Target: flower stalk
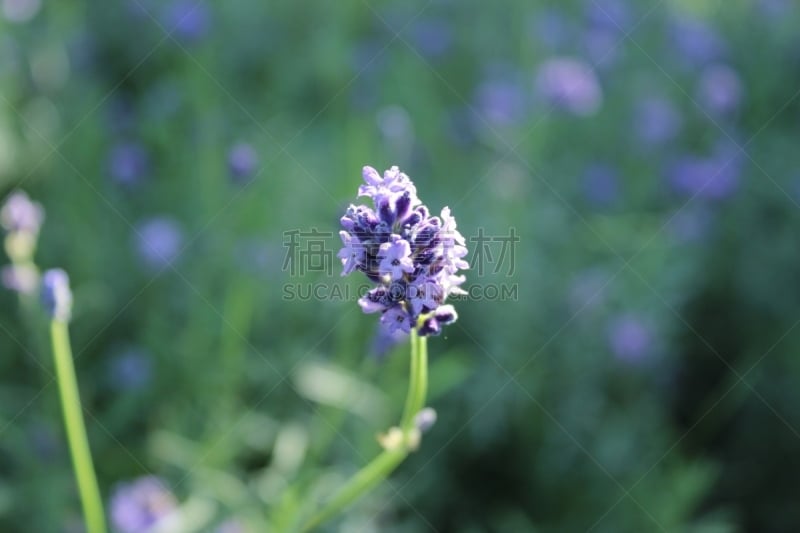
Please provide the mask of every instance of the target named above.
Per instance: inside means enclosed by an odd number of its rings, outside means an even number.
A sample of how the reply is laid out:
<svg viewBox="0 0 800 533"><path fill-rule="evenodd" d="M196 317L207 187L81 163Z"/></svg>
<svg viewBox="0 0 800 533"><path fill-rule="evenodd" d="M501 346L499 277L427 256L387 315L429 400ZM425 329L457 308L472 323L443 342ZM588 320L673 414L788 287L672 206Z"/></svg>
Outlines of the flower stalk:
<svg viewBox="0 0 800 533"><path fill-rule="evenodd" d="M386 439L384 443L385 450L369 463L353 475L339 490L302 528L303 532L311 531L337 515L388 477L419 444L420 432L415 423L415 417L424 407L427 395L427 338L417 334L416 328L412 328L410 335L411 352L409 385L400 428L392 428L399 438L395 440Z"/></svg>
<svg viewBox="0 0 800 533"><path fill-rule="evenodd" d="M55 269L46 272L43 278L43 287L42 298L51 318L50 330L53 353L63 415L67 438L86 525L87 533L106 533L105 515L89 446L82 410L69 336L68 323L70 317L72 297L67 276L62 270Z"/></svg>

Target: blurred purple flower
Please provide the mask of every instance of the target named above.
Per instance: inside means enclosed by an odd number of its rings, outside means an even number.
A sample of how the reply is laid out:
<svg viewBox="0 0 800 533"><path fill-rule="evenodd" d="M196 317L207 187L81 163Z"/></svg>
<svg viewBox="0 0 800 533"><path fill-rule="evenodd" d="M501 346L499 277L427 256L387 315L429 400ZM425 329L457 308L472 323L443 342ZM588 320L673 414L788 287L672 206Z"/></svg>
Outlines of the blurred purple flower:
<svg viewBox="0 0 800 533"><path fill-rule="evenodd" d="M113 527L121 533L144 533L176 509L177 505L176 499L161 479L154 476L145 476L126 483L119 484L115 489L111 497L109 511Z"/></svg>
<svg viewBox="0 0 800 533"><path fill-rule="evenodd" d="M207 35L210 27L211 19L211 14L208 7L204 1L200 0L175 0L167 6L163 16L163 23L168 31L181 41L188 42L197 42Z"/></svg>
<svg viewBox="0 0 800 533"><path fill-rule="evenodd" d="M70 320L72 311L73 298L68 275L64 270L57 268L48 270L43 274L41 284L42 282L41 298L43 306L53 321L67 322Z"/></svg>
<svg viewBox="0 0 800 533"><path fill-rule="evenodd" d="M631 363L639 361L646 357L651 349L652 337L650 330L640 319L632 315L624 315L614 320L610 326L609 331L609 342L611 350L615 357L623 361Z"/></svg>
<svg viewBox="0 0 800 533"><path fill-rule="evenodd" d="M38 286L39 282L39 274L35 268L26 264L14 264L4 266L0 272L0 279L4 287L10 290L25 294L32 294Z"/></svg>
<svg viewBox="0 0 800 533"><path fill-rule="evenodd" d="M699 85L697 98L704 109L713 114L725 114L735 111L738 107L742 98L743 89L741 80L736 71L725 65L716 64L706 67L700 75Z"/></svg>
<svg viewBox="0 0 800 533"><path fill-rule="evenodd" d="M679 111L670 100L657 96L648 96L641 100L635 105L633 130L636 140L646 146L654 146L663 144L670 141L676 137L682 127L682 118Z"/></svg>
<svg viewBox="0 0 800 533"><path fill-rule="evenodd" d="M13 23L24 23L30 21L39 11L42 4L42 0L4 0L2 3L2 13L7 20Z"/></svg>
<svg viewBox="0 0 800 533"><path fill-rule="evenodd" d="M255 172L259 164L259 156L257 152L250 144L244 143L237 143L230 148L227 160L229 172L235 182L247 182Z"/></svg>
<svg viewBox="0 0 800 533"><path fill-rule="evenodd" d="M449 24L444 19L431 18L417 21L410 30L410 36L415 46L423 56L433 59L436 59L446 54L451 47L453 40L452 30Z"/></svg>
<svg viewBox="0 0 800 533"><path fill-rule="evenodd" d="M9 195L0 209L0 224L8 233L27 233L34 237L38 235L41 226L44 220L45 215L43 207L37 202L32 201L24 191L18 190Z"/></svg>
<svg viewBox="0 0 800 533"><path fill-rule="evenodd" d="M147 265L153 268L166 267L176 258L180 251L183 241L183 232L180 226L174 219L166 217L154 217L139 224L137 231L137 248L141 257Z"/></svg>
<svg viewBox="0 0 800 533"><path fill-rule="evenodd" d="M619 177L617 171L613 168L604 164L592 164L585 170L583 178L583 188L586 199L591 204L598 207L606 207L612 205L618 200L620 193Z"/></svg>
<svg viewBox="0 0 800 533"><path fill-rule="evenodd" d="M579 116L588 116L597 112L602 104L602 92L594 71L591 66L580 60L566 57L548 59L539 68L536 78L536 86L540 95L554 106Z"/></svg>
<svg viewBox="0 0 800 533"><path fill-rule="evenodd" d="M133 142L122 142L115 145L111 150L109 157L109 170L112 177L116 182L124 185L132 185L138 182L147 173L149 166L149 157L145 149L141 144Z"/></svg>
<svg viewBox="0 0 800 533"><path fill-rule="evenodd" d="M620 36L613 31L605 28L589 28L583 35L583 44L586 55L590 58L592 63L599 69L611 67L618 59L620 53L623 49Z"/></svg>
<svg viewBox="0 0 800 533"><path fill-rule="evenodd" d="M476 90L475 100L481 116L494 125L509 125L521 121L525 110L525 95L520 85L508 80L490 79L482 82Z"/></svg>
<svg viewBox="0 0 800 533"><path fill-rule="evenodd" d="M701 66L719 58L725 50L725 43L718 33L707 22L698 19L685 16L674 19L671 24L670 31L671 44L678 54L680 59L692 65Z"/></svg>
<svg viewBox="0 0 800 533"><path fill-rule="evenodd" d="M590 26L594 28L598 28L616 33L624 33L629 29L633 22L633 18L630 6L626 0L585 0L585 15Z"/></svg>
<svg viewBox="0 0 800 533"><path fill-rule="evenodd" d="M136 348L129 348L114 357L111 361L109 371L110 380L114 387L125 390L137 390L142 388L150 382L152 374L152 361L147 353L143 350Z"/></svg>
<svg viewBox="0 0 800 533"><path fill-rule="evenodd" d="M673 163L668 171L668 178L671 185L676 192L692 197L696 195L706 199L725 199L735 192L739 184L742 160L739 149L731 143L719 143L714 149L711 155L702 157L691 155L683 156Z"/></svg>

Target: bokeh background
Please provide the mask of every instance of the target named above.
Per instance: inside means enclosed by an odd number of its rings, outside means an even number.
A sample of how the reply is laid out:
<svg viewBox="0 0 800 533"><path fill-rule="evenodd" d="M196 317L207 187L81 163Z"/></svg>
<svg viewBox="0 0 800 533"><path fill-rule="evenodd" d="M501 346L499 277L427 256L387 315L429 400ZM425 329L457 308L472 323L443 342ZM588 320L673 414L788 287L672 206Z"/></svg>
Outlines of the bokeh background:
<svg viewBox="0 0 800 533"><path fill-rule="evenodd" d="M355 196L362 165L399 166L415 180L421 197L434 210L450 205L465 236L490 236L471 245L470 297L457 302L460 320L431 342L431 399L440 418L415 454L385 483L327 528L331 531L787 532L800 530L800 358L800 283L797 276L800 187L800 6L791 0L650 0L331 2L1 0L0 5L0 193L23 189L47 210L36 257L39 267L67 269L74 289L73 348L101 488L119 531L145 531L135 509L145 500L152 518L171 517L161 531L291 531L313 506L380 450L374 435L397 422L407 381L407 346L376 337L376 318L360 314L352 293L362 282L306 264L291 255L286 236L319 232L325 255L338 251L338 218ZM29 296L5 290L0 295L0 531L81 531L81 516L60 415L45 322ZM499 248L512 231L520 240L504 256Z"/></svg>

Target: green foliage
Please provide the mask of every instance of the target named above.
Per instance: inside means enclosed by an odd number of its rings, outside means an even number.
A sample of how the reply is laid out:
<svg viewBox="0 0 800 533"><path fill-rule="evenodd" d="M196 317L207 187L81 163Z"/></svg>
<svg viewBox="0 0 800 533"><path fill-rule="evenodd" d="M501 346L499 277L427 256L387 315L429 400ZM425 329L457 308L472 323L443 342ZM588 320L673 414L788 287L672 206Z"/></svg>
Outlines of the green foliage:
<svg viewBox="0 0 800 533"><path fill-rule="evenodd" d="M70 273L75 299L71 329L76 370L101 491L107 500L121 482L152 473L163 477L179 502L177 530L215 531L233 517L249 531L292 531L350 475L381 451L375 436L398 421L407 385L408 345L375 356L375 317L362 315L353 298L334 297L331 287L357 292L359 281L324 272L293 273L284 268L291 230L333 232L325 247L338 251L338 220L360 181L360 167L400 165L432 208L450 205L464 235L519 236L513 267L494 270L501 249L493 242L493 261L468 273L468 285L514 289L505 299L473 296L455 302L460 320L430 342L430 403L439 421L396 473L329 528L344 531L603 531L777 532L798 530L795 483L800 473L798 371L800 288L798 134L797 6L777 1L697 2L421 2L200 2L187 14L174 1L47 2L25 22L0 11L0 190L23 189L47 209L35 260L41 268L62 267ZM0 303L0 531L72 531L80 527L80 510L61 421L44 325L33 301L3 290ZM581 57L598 79L603 101L596 113L580 116L560 110L539 93L537 71L552 56ZM678 131L659 143L644 143L639 105L646 97L663 98L679 115ZM703 94L703 77L718 63L731 68L741 91L732 109L716 111ZM173 221L181 241L170 264L141 252L146 222L155 218ZM719 148L725 156L688 185L676 184L675 167L688 156L711 158ZM254 171L234 180L227 157L236 143L249 143L259 157ZM327 289L322 298L287 298L287 288L312 285ZM677 31L688 17L712 38ZM510 92L484 96L489 82L505 83ZM587 177L600 166L611 170L610 182Z"/></svg>

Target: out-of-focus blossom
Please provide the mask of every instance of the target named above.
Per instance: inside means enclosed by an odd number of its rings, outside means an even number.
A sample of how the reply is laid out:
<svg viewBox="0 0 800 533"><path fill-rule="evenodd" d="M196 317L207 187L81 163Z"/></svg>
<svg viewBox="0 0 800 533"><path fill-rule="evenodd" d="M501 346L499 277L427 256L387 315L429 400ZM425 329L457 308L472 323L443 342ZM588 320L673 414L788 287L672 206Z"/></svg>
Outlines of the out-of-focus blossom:
<svg viewBox="0 0 800 533"><path fill-rule="evenodd" d="M409 31L410 37L415 46L423 56L433 59L438 59L447 53L451 47L453 40L452 30L448 22L442 19L432 18L426 18L416 22Z"/></svg>
<svg viewBox="0 0 800 533"><path fill-rule="evenodd" d="M613 168L604 164L593 164L586 169L583 179L583 188L586 199L592 205L600 207L606 207L615 203L619 198L620 192L619 177L617 171Z"/></svg>
<svg viewBox="0 0 800 533"><path fill-rule="evenodd" d="M480 84L476 90L475 101L481 116L494 125L506 125L517 123L522 120L526 108L524 91L520 85L510 80L500 79L487 79Z"/></svg>
<svg viewBox="0 0 800 533"><path fill-rule="evenodd" d="M9 233L27 233L37 236L44 219L44 210L39 203L31 201L27 194L22 191L16 191L9 196L0 211L0 223L5 231Z"/></svg>
<svg viewBox="0 0 800 533"><path fill-rule="evenodd" d="M165 29L179 39L185 42L197 42L207 35L211 24L211 15L207 2L191 0L174 0L167 5L163 17L163 22Z"/></svg>
<svg viewBox="0 0 800 533"><path fill-rule="evenodd" d="M689 64L701 66L720 58L725 50L725 43L716 30L703 20L686 16L682 16L672 21L670 29L671 44L678 54L680 59Z"/></svg>
<svg viewBox="0 0 800 533"><path fill-rule="evenodd" d="M421 433L425 433L431 429L437 420L437 413L433 408L427 407L421 410L414 418L414 425Z"/></svg>
<svg viewBox="0 0 800 533"><path fill-rule="evenodd" d="M39 11L41 7L41 0L2 0L2 12L4 17L9 21L15 23L24 23L32 19Z"/></svg>
<svg viewBox="0 0 800 533"><path fill-rule="evenodd" d="M535 84L539 94L553 106L579 116L587 116L592 115L598 111L602 103L602 91L594 71L591 66L580 60L566 57L560 57L547 60L540 66L536 76Z"/></svg>
<svg viewBox="0 0 800 533"><path fill-rule="evenodd" d="M633 22L633 18L630 5L626 0L585 0L585 13L587 21L590 27L603 29L616 33L624 33L629 29Z"/></svg>
<svg viewBox="0 0 800 533"><path fill-rule="evenodd" d="M256 150L249 143L236 143L228 152L227 162L229 171L232 177L235 182L247 182L254 174L259 164L259 156Z"/></svg>
<svg viewBox="0 0 800 533"><path fill-rule="evenodd" d="M705 67L700 77L697 97L704 109L713 114L725 114L735 111L739 106L743 91L742 83L736 71L726 65L717 64Z"/></svg>
<svg viewBox="0 0 800 533"><path fill-rule="evenodd" d="M633 315L624 315L614 320L611 324L609 330L609 341L610 347L614 356L623 361L633 363L641 360L647 356L651 350L652 338L651 330L637 317Z"/></svg>
<svg viewBox="0 0 800 533"><path fill-rule="evenodd" d="M64 270L60 269L50 269L43 274L42 279L42 290L41 294L42 302L46 311L53 320L64 322L68 322L71 316L73 299L68 276Z"/></svg>
<svg viewBox="0 0 800 533"><path fill-rule="evenodd" d="M741 169L741 157L737 148L733 146L720 145L708 156L687 155L680 158L671 165L668 170L668 180L675 191L690 197L698 196L707 199L723 199L734 193L738 188Z"/></svg>
<svg viewBox="0 0 800 533"><path fill-rule="evenodd" d="M112 358L110 362L109 375L111 383L117 388L125 390L137 390L142 388L150 382L152 374L152 361L149 356L144 350L136 348L129 348L120 353Z"/></svg>
<svg viewBox="0 0 800 533"><path fill-rule="evenodd" d="M137 249L144 262L149 266L155 268L165 267L173 261L179 253L184 239L183 232L177 221L168 217L154 217L138 225L137 234Z"/></svg>
<svg viewBox="0 0 800 533"><path fill-rule="evenodd" d="M586 54L596 68L600 70L609 68L619 59L620 53L623 49L622 43L623 39L619 34L611 30L604 28L593 28L586 31L583 35L583 46Z"/></svg>
<svg viewBox="0 0 800 533"><path fill-rule="evenodd" d="M110 501L109 512L113 526L118 533L144 533L175 510L177 506L177 501L162 479L154 476L145 476L126 483L119 484L114 490Z"/></svg>
<svg viewBox="0 0 800 533"><path fill-rule="evenodd" d="M683 120L679 111L670 100L657 96L648 96L637 102L634 108L633 131L635 135L635 140L645 146L654 146L661 145L674 139L679 133L682 127Z"/></svg>
<svg viewBox="0 0 800 533"><path fill-rule="evenodd" d="M113 147L109 155L109 170L112 177L116 182L124 185L132 185L140 181L143 176L147 173L149 166L149 157L147 152L141 144L133 142L121 142Z"/></svg>
<svg viewBox="0 0 800 533"><path fill-rule="evenodd" d="M30 294L34 292L38 286L39 282L39 274L37 270L34 266L27 264L14 264L4 266L0 272L0 279L4 287L10 290L26 294Z"/></svg>

